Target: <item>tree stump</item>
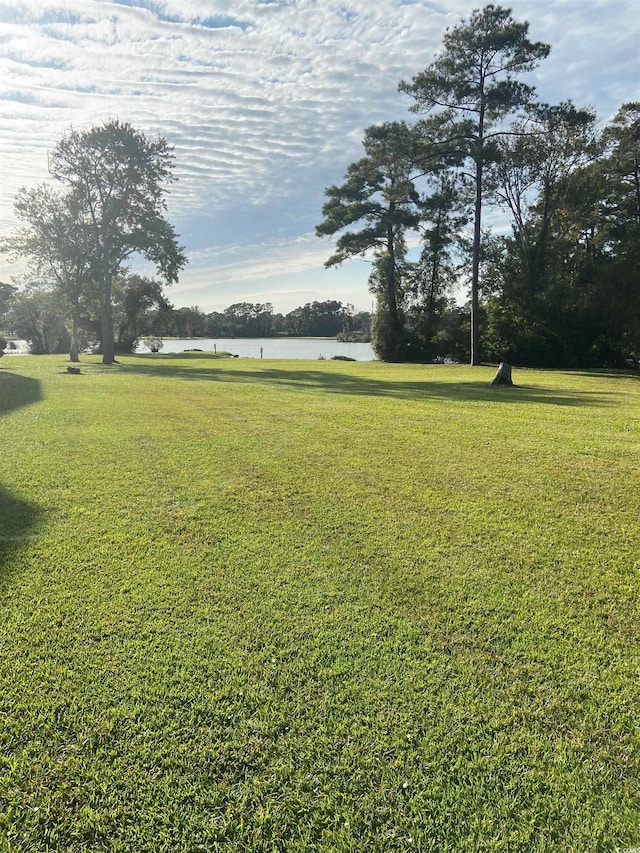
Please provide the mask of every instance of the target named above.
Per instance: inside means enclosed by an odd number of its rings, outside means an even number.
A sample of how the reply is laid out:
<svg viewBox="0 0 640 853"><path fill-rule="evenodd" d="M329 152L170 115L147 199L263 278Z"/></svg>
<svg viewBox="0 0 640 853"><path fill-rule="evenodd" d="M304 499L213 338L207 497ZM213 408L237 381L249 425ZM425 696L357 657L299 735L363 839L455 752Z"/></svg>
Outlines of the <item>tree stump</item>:
<svg viewBox="0 0 640 853"><path fill-rule="evenodd" d="M512 366L505 362L500 362L497 372L491 384L492 386L499 385L513 386L512 375Z"/></svg>

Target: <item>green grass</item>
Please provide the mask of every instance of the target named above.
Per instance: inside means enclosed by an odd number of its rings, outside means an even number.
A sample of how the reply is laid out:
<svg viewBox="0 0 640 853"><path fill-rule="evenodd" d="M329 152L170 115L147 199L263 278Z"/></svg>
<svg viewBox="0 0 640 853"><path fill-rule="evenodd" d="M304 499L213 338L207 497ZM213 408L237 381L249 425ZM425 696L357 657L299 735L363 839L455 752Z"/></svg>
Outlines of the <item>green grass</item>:
<svg viewBox="0 0 640 853"><path fill-rule="evenodd" d="M80 376L68 375L62 357L6 357L0 365L0 851L438 851L608 851L640 845L640 660L638 638L640 546L640 383L636 375L515 370L516 388L489 388L492 368L236 360L194 355L131 357L110 368L85 358Z"/></svg>

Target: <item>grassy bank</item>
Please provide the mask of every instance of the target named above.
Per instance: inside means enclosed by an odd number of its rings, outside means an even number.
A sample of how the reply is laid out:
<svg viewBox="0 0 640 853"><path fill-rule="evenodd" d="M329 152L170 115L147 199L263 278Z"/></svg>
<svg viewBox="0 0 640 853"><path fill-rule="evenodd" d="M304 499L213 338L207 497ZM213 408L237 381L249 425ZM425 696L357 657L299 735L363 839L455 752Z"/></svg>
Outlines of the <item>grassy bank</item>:
<svg viewBox="0 0 640 853"><path fill-rule="evenodd" d="M80 376L68 375L63 357L16 357L0 362L0 851L528 851L604 851L640 845L639 519L640 381L623 375L514 371L517 389L489 388L490 368L237 360L194 354L126 358L111 368L86 358Z"/></svg>

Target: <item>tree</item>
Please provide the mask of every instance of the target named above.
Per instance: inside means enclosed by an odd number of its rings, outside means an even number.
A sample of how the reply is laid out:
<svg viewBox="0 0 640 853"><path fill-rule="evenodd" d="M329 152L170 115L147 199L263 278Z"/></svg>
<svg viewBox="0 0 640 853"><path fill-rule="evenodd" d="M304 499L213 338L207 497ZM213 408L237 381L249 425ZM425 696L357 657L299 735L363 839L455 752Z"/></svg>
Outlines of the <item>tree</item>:
<svg viewBox="0 0 640 853"><path fill-rule="evenodd" d="M17 219L25 224L13 234L3 240L0 249L16 257L27 257L33 276L50 282L59 294L71 320L70 359L73 363L79 361L78 340L81 317L98 299L98 293L94 283L91 233L83 217L77 198L70 194L66 195L55 192L47 183L30 190L23 188L18 194L14 207Z"/></svg>
<svg viewBox="0 0 640 853"><path fill-rule="evenodd" d="M640 366L640 102L630 102L622 105L604 133L604 139L608 146L607 155L596 167L602 178L604 190L599 197L599 252L595 257L596 267L595 274L599 297L598 314L603 318L610 347L608 355L609 361L614 366L630 364L636 367Z"/></svg>
<svg viewBox="0 0 640 853"><path fill-rule="evenodd" d="M29 342L29 349L32 354L45 354L63 352L69 348L70 339L65 320L65 310L59 295L50 287L44 287L39 284L28 284L25 288L16 294L7 317L10 331Z"/></svg>
<svg viewBox="0 0 640 853"><path fill-rule="evenodd" d="M442 325L449 306L448 294L458 282L460 271L459 252L464 243L461 233L468 220L465 214L459 192L452 177L443 172L437 179L430 193L421 199L422 230L422 250L418 263L408 264L406 297L408 321L411 325L411 346L416 357L429 362L435 357L443 357L451 354L439 351L436 338L442 339Z"/></svg>
<svg viewBox="0 0 640 853"><path fill-rule="evenodd" d="M344 328L345 310L341 302L334 300L310 302L286 315L290 330L293 334L305 336L334 337Z"/></svg>
<svg viewBox="0 0 640 853"><path fill-rule="evenodd" d="M164 295L162 282L143 276L133 274L125 276L116 282L116 288L119 292L121 320L118 329L117 349L121 352L131 352L139 336L151 332L152 319L151 312L155 310L164 312L168 315L171 310L171 306Z"/></svg>
<svg viewBox="0 0 640 853"><path fill-rule="evenodd" d="M350 339L354 339L362 341L370 341L371 337L371 313L367 311L360 311L354 313L351 319L350 326Z"/></svg>
<svg viewBox="0 0 640 853"><path fill-rule="evenodd" d="M482 337L484 350L492 359L514 359L518 363L551 365L573 363L580 348L588 352L591 337L586 279L576 271L580 261L574 250L582 235L574 227L575 216L567 212L577 204L583 208L578 218L583 222L590 220L589 228L595 227L593 202L601 191L598 182L584 182L579 176L586 176L585 167L603 152L595 127L596 116L591 110L577 109L570 101L554 106L536 105L526 118L512 126L514 133L499 140L499 160L488 168L487 189L499 203L507 206L511 212L513 235L488 241L484 251L485 269L491 270L492 287L484 286L488 324ZM568 275L569 269L574 269L576 274Z"/></svg>
<svg viewBox="0 0 640 853"><path fill-rule="evenodd" d="M209 332L209 321L207 315L197 306L188 307L185 306L173 311L171 315L171 333L183 338L206 337Z"/></svg>
<svg viewBox="0 0 640 853"><path fill-rule="evenodd" d="M171 149L163 138L151 140L128 124L114 119L83 132L72 130L58 142L51 156L49 166L50 173L66 187L91 244L91 272L100 289L103 363L112 363L115 356L112 305L113 282L121 271L125 260L138 253L155 265L157 271L169 284L177 281L178 273L187 261L173 228L163 215L165 208L165 185L173 181Z"/></svg>
<svg viewBox="0 0 640 853"><path fill-rule="evenodd" d="M630 225L636 232L640 230L640 101L623 104L605 132L605 139L611 146L608 171L613 183L617 183L618 195L626 200L625 206L627 213L626 218Z"/></svg>
<svg viewBox="0 0 640 853"><path fill-rule="evenodd" d="M494 287L486 302L487 318L483 343L491 355L529 365L579 367L600 366L620 367L640 365L640 248L637 186L640 110L634 105L625 103L599 140L593 131L594 117L587 111L577 111L567 105L545 110L543 132L510 145L496 171L504 176L500 188L514 213L513 236L492 240L485 255Z"/></svg>
<svg viewBox="0 0 640 853"><path fill-rule="evenodd" d="M257 304L242 302L233 304L224 310L226 332L232 336L263 337L269 337L272 333L273 307L271 303Z"/></svg>
<svg viewBox="0 0 640 853"><path fill-rule="evenodd" d="M384 342L380 342L384 360L397 361L401 359L401 322L399 310L398 263L404 250L404 235L407 230L415 228L419 222L418 195L411 177L414 161L414 134L405 123L394 122L368 128L363 142L366 156L348 167L345 182L340 186L331 186L324 192L328 199L322 209L324 220L316 229L317 236L334 235L340 231L336 251L325 263L327 267L338 265L347 259L374 251L376 258L375 266L379 312L384 318ZM359 231L344 230L359 223L363 224Z"/></svg>
<svg viewBox="0 0 640 853"><path fill-rule="evenodd" d="M530 288L542 288L544 280L547 248L553 221L571 185L571 176L601 154L601 145L595 130L596 114L587 108L579 110L569 101L556 106L538 105L527 119L513 126L514 135L504 137L498 142L499 159L490 169L491 191L498 201L507 205L511 212L513 230L520 249Z"/></svg>
<svg viewBox="0 0 640 853"><path fill-rule="evenodd" d="M14 296L18 289L14 286L0 281L0 328L4 329L5 317L11 305Z"/></svg>
<svg viewBox="0 0 640 853"><path fill-rule="evenodd" d="M300 306L294 309L286 315L285 319L286 323L285 327L288 334L296 336L311 336L311 303L307 303L303 306Z"/></svg>
<svg viewBox="0 0 640 853"><path fill-rule="evenodd" d="M479 335L479 282L484 166L496 157L496 140L507 131L504 123L506 118L531 101L534 90L516 79L516 75L533 70L539 61L548 55L550 46L541 42L531 42L528 38L528 22L519 23L511 17L511 10L490 4L479 10L475 10L469 19L446 31L443 41L443 49L431 65L414 77L411 83L401 82L400 89L416 99L411 111L431 114L430 120L423 122L422 129L430 142L446 154L456 150L472 164L474 222L471 285L471 364L480 364Z"/></svg>
<svg viewBox="0 0 640 853"><path fill-rule="evenodd" d="M368 282L370 291L375 297L375 308L372 319L372 346L377 357L384 361L394 362L407 359L407 346L405 304L405 295L403 285L403 278L407 268L406 258L407 246L403 235L396 234L392 252L378 251L375 256Z"/></svg>

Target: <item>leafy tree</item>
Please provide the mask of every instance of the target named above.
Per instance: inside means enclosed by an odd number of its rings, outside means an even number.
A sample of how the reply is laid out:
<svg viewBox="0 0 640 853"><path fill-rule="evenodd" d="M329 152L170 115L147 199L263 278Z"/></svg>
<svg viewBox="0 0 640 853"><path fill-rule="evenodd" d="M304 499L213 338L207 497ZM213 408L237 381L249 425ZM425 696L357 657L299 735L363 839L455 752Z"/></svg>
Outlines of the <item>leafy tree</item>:
<svg viewBox="0 0 640 853"><path fill-rule="evenodd" d="M324 337L333 337L340 333L344 328L346 321L348 324L347 315L347 310L341 302L336 300L328 300L324 301L314 301L311 305L311 311L310 315L311 323L311 334L315 336Z"/></svg>
<svg viewBox="0 0 640 853"><path fill-rule="evenodd" d="M255 305L255 310L253 328L255 336L260 337L270 337L273 333L273 321L274 315L272 303L259 303Z"/></svg>
<svg viewBox="0 0 640 853"><path fill-rule="evenodd" d="M371 316L369 312L356 312L353 304L349 303L345 306L338 303L341 307L340 315L342 319L342 329L336 335L338 340L349 342L367 342L371 340Z"/></svg>
<svg viewBox="0 0 640 853"><path fill-rule="evenodd" d="M415 139L412 130L404 123L388 123L366 129L363 144L367 156L348 167L345 182L340 186L331 186L324 192L328 199L322 209L324 220L316 229L318 236L334 235L340 232L335 253L326 261L325 266L339 265L346 259L373 252L376 257L373 286L378 299L378 315L381 320L377 327L379 346L385 360L398 361L402 356L401 329L398 279L399 263L404 253L404 233L419 223L418 194L411 177L414 164ZM344 230L360 223L360 231Z"/></svg>
<svg viewBox="0 0 640 853"><path fill-rule="evenodd" d="M353 337L356 336L358 340L365 341L370 341L371 337L371 322L372 320L371 313L367 311L360 311L354 313L351 321L349 334Z"/></svg>
<svg viewBox="0 0 640 853"><path fill-rule="evenodd" d="M372 344L375 353L381 360L393 362L407 359L409 355L405 311L405 294L403 286L403 280L408 266L406 261L407 247L403 236L396 236L393 254L383 251L376 254L369 279L369 290L375 297L375 308L371 322ZM394 297L392 305L389 298L391 281L393 285Z"/></svg>
<svg viewBox="0 0 640 853"><path fill-rule="evenodd" d="M227 333L226 330L226 318L223 312L215 312L215 311L206 315L207 331L207 335L212 338L225 337Z"/></svg>
<svg viewBox="0 0 640 853"><path fill-rule="evenodd" d="M430 113L430 119L422 123L421 128L431 145L448 155L455 150L470 163L474 192L474 228L472 252L471 298L471 364L480 363L479 336L479 276L482 228L481 223L484 194L483 180L485 165L497 157L496 142L507 130L505 119L530 102L533 96L533 89L518 80L517 75L534 69L539 61L549 55L550 45L528 40L528 22L519 23L512 18L510 9L489 4L444 34L442 50L431 65L414 77L411 83L401 82L400 89L415 98L413 112Z"/></svg>
<svg viewBox="0 0 640 853"><path fill-rule="evenodd" d="M513 125L514 135L502 137L498 144L500 158L490 169L489 180L493 194L499 202L506 204L511 211L514 234L521 251L524 268L532 289L542 287L545 273L546 253L554 219L571 185L571 176L596 158L601 151L601 145L595 129L596 117L593 111L586 109L579 110L569 101L556 106L538 105L527 119Z"/></svg>
<svg viewBox="0 0 640 853"><path fill-rule="evenodd" d="M171 326L170 333L184 338L205 337L209 334L209 321L207 315L197 306L188 307L184 306L171 313Z"/></svg>
<svg viewBox="0 0 640 853"><path fill-rule="evenodd" d="M286 326L285 316L282 313L278 312L272 315L271 320L271 334L274 336L280 336L286 333L285 325Z"/></svg>
<svg viewBox="0 0 640 853"><path fill-rule="evenodd" d="M16 294L7 317L10 331L29 342L29 346L31 354L44 354L65 352L69 348L70 338L66 325L65 310L57 293L50 287L44 287L38 284L28 284L25 288Z"/></svg>
<svg viewBox="0 0 640 853"><path fill-rule="evenodd" d="M309 336L312 334L311 313L311 303L307 303L303 306L300 306L294 309L285 316L285 327L287 334L295 336Z"/></svg>
<svg viewBox="0 0 640 853"><path fill-rule="evenodd" d="M0 282L0 328L4 328L5 318L10 307L14 296L19 288L7 283Z"/></svg>
<svg viewBox="0 0 640 853"><path fill-rule="evenodd" d="M417 263L409 264L406 275L409 283L406 290L407 320L411 328L411 345L414 358L430 361L435 357L444 357L450 353L441 352L437 342L442 342L444 316L450 305L448 295L459 282L460 274L459 250L464 244L461 231L468 221L463 208L460 193L450 176L444 173L439 176L431 192L421 200L422 224L422 251Z"/></svg>
<svg viewBox="0 0 640 853"><path fill-rule="evenodd" d="M630 228L640 232L640 101L623 104L605 132L605 140L611 148L607 171L611 183L617 190L616 195L620 201L624 200L622 209L614 201L614 211L620 212L624 211L624 217Z"/></svg>
<svg viewBox="0 0 640 853"><path fill-rule="evenodd" d="M530 364L554 365L574 362L580 349L588 352L591 333L584 271L578 275L581 250L576 254L575 249L582 239L581 231L574 228L575 216L567 216L568 208L578 204L584 208L579 217L583 223L586 217L595 228L593 203L602 189L584 184L585 168L603 151L595 127L595 114L589 110L578 110L569 101L556 106L536 105L527 118L513 126L514 134L499 140L500 159L488 169L488 187L496 199L511 210L513 237L494 239L486 248L485 255L493 287L487 283L483 289L487 304L487 328L483 338L485 350L490 357Z"/></svg>
<svg viewBox="0 0 640 853"><path fill-rule="evenodd" d="M337 337L349 340L353 334L359 338L369 336L369 330L370 316L367 312L355 314L353 307L336 300L329 300L321 302L317 301L295 308L284 317L280 330L287 335L300 336Z"/></svg>
<svg viewBox="0 0 640 853"><path fill-rule="evenodd" d="M130 352L134 349L136 342L140 335L150 333L152 324L152 311L163 311L168 315L172 307L164 295L162 282L143 276L132 274L124 277L115 284L115 289L119 291L121 320L118 327L117 348L119 352Z"/></svg>
<svg viewBox="0 0 640 853"><path fill-rule="evenodd" d="M605 338L609 346L608 361L615 366L630 364L640 367L640 102L630 102L622 105L609 126L605 129L604 138L608 146L607 155L592 171L601 176L604 190L600 193L598 243L594 248L591 265L599 298L596 309L605 326Z"/></svg>
<svg viewBox="0 0 640 853"><path fill-rule="evenodd" d="M3 240L0 249L15 257L27 257L34 277L49 281L58 292L71 321L70 359L73 363L79 361L79 330L83 314L88 313L98 300L98 294L93 275L92 236L75 197L58 193L45 183L33 189L22 189L18 194L14 207L16 217L25 225Z"/></svg>
<svg viewBox="0 0 640 853"><path fill-rule="evenodd" d="M233 304L224 310L224 321L225 333L234 336L259 337L269 337L272 333L273 307L271 303L257 304L242 302Z"/></svg>
<svg viewBox="0 0 640 853"><path fill-rule="evenodd" d="M613 148L610 159L620 179L621 194L628 198L629 202L627 217L636 229L640 229L640 101L623 104L605 134L605 138L612 142Z"/></svg>
<svg viewBox="0 0 640 853"><path fill-rule="evenodd" d="M511 200L522 197L531 203L520 205L521 216L514 220L514 236L492 241L486 262L491 266L494 291L488 295L485 343L488 353L521 363L549 366L638 366L640 362L640 246L636 200L637 136L634 126L638 114L633 105L624 105L612 123L604 131L604 151L592 132L593 118L590 114L581 122L577 113L555 111L545 125L545 134L519 164L512 165ZM523 175L537 192L531 199L517 187ZM501 165L507 169L510 151Z"/></svg>
<svg viewBox="0 0 640 853"><path fill-rule="evenodd" d="M303 325L295 329L293 333L322 337L333 337L343 330L345 324L346 310L342 303L336 300L316 301L307 304L287 317L295 317L298 313L304 318Z"/></svg>
<svg viewBox="0 0 640 853"><path fill-rule="evenodd" d="M178 243L174 229L164 217L166 185L173 180L171 150L164 139L151 140L128 124L114 119L83 132L72 130L58 142L51 156L49 166L51 174L67 188L91 246L91 270L100 290L103 363L112 363L115 357L112 309L113 284L126 259L138 253L154 264L159 274L169 283L176 282L180 270L186 263L186 257Z"/></svg>

